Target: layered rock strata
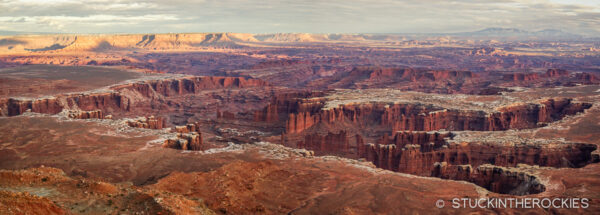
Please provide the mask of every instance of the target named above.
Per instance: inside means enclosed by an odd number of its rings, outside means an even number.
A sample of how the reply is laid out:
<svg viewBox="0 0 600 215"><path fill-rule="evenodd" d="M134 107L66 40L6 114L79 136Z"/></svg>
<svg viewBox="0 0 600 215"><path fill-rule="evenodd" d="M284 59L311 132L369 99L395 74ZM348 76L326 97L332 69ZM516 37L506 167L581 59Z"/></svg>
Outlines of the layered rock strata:
<svg viewBox="0 0 600 215"><path fill-rule="evenodd" d="M289 118L286 124L286 133L298 133L318 123L333 124L337 122L342 123L347 122L359 127L372 126L379 126L385 128L391 128L392 132L405 130L418 131L450 130L457 131L465 130L484 131L498 131L512 129L525 129L538 127L544 123L560 120L565 116L575 114L591 107L589 103L575 102L571 99L560 98L562 99L550 99L537 103L517 104L498 108L498 110L490 113L483 111L468 110L446 109L434 106L416 103L406 104L373 103L359 104L346 104L331 108L289 114Z"/></svg>
<svg viewBox="0 0 600 215"><path fill-rule="evenodd" d="M189 133L179 133L177 134L177 138L171 139L167 139L163 145L163 147L184 150L189 150L198 151L203 150L203 142L201 133L195 132L191 132Z"/></svg>
<svg viewBox="0 0 600 215"><path fill-rule="evenodd" d="M177 132L176 138L166 139L162 147L171 148L185 150L190 150L197 151L204 150L204 146L202 136L200 129L200 125L197 121L196 123L190 123L186 125L182 126L177 126L171 131Z"/></svg>
<svg viewBox="0 0 600 215"><path fill-rule="evenodd" d="M515 195L526 195L544 192L546 188L537 177L528 173L511 168L506 168L487 164L478 166L477 168L474 168L470 165L450 165L444 162L434 164L435 168L433 176L445 179L468 181L478 185L496 193Z"/></svg>
<svg viewBox="0 0 600 215"><path fill-rule="evenodd" d="M306 135L304 140L297 143L297 148L303 148L319 152L320 153L330 153L349 152L350 146L349 139L345 131L341 131L341 132L337 134L333 133L329 133L323 136L316 134L312 134Z"/></svg>
<svg viewBox="0 0 600 215"><path fill-rule="evenodd" d="M66 114L69 118L78 119L104 119L105 117L102 111L100 110L96 110L92 111L70 111Z"/></svg>
<svg viewBox="0 0 600 215"><path fill-rule="evenodd" d="M397 144L365 144L361 150L359 156L373 162L378 167L395 171L425 176L431 176L434 167L433 164L437 162L445 162L451 165L465 165L469 164L475 167L487 163L500 166L510 167L514 167L518 164L523 164L556 167L581 167L593 161L592 152L596 150L597 146L590 144L566 143L550 143L550 145L512 145L489 143L450 143L437 146L435 142L422 142L419 144L411 144L401 141Z"/></svg>
<svg viewBox="0 0 600 215"><path fill-rule="evenodd" d="M55 114L60 113L63 109L88 111L97 110L101 110L105 112L124 111L129 111L140 97L152 99L162 96L166 97L170 96L197 93L203 90L215 89L232 88L263 87L269 86L266 82L255 79L249 79L238 77L184 77L186 78L154 80L121 85L110 87L112 92L73 94L59 95L51 98L35 99L21 99L9 98L0 100L0 115L7 116L12 116L19 115L29 110L36 113Z"/></svg>
<svg viewBox="0 0 600 215"><path fill-rule="evenodd" d="M162 117L157 117L152 116L148 117L140 117L136 119L127 121L127 124L131 127L137 128L154 129L162 129L166 127L166 122L164 118Z"/></svg>

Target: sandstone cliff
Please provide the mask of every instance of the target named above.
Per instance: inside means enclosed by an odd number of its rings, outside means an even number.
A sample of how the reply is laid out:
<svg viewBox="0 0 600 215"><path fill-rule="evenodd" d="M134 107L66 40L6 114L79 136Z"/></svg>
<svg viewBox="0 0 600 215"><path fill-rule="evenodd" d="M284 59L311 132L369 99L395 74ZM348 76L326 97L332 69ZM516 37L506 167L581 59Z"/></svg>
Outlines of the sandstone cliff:
<svg viewBox="0 0 600 215"><path fill-rule="evenodd" d="M182 126L176 126L171 130L177 133L177 137L172 139L168 139L164 141L163 147L170 148L185 150L189 150L198 151L205 149L203 142L202 134L200 130L200 125L197 121L196 123L190 123L186 125Z"/></svg>
<svg viewBox="0 0 600 215"><path fill-rule="evenodd" d="M157 117L152 116L148 117L140 117L136 119L127 121L127 124L131 127L137 128L156 129L162 129L166 127L166 122L164 118L162 117Z"/></svg>
<svg viewBox="0 0 600 215"><path fill-rule="evenodd" d="M8 116L13 116L21 114L28 110L38 113L55 114L60 112L64 109L90 111L97 110L101 110L106 113L131 110L131 106L136 100L140 100L139 96L148 99L153 99L162 96L169 96L198 93L202 90L214 89L233 88L265 87L269 85L266 82L255 79L249 79L238 77L187 77L183 78L147 81L115 86L110 89L113 92L72 94L60 95L52 98L36 99L14 99L12 98L0 100L0 105L1 115Z"/></svg>
<svg viewBox="0 0 600 215"><path fill-rule="evenodd" d="M544 192L546 188L536 176L515 169L507 168L491 165L482 165L474 169L471 165L450 165L444 162L434 164L435 168L433 176L445 179L459 180L472 182L493 192L514 195L526 195Z"/></svg>
<svg viewBox="0 0 600 215"><path fill-rule="evenodd" d="M561 119L565 116L577 113L591 107L589 103L574 102L570 99L549 99L536 104L517 104L499 108L497 112L488 113L481 111L443 109L434 106L415 103L409 104L397 104L377 103L340 105L333 108L294 113L290 113L286 126L286 133L298 133L318 123L334 124L348 122L358 127L371 126L379 126L384 128L392 128L391 132L404 130L417 131L451 130L458 131L463 130L492 131L533 128L538 127L540 123L546 123Z"/></svg>

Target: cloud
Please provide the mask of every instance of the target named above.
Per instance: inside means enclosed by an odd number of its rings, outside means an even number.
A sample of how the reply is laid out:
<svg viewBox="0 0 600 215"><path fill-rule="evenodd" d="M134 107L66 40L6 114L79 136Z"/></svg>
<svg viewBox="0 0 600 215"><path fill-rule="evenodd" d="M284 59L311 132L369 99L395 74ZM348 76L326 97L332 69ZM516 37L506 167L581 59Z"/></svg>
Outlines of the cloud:
<svg viewBox="0 0 600 215"><path fill-rule="evenodd" d="M153 32L243 32L256 33L279 32L342 33L407 33L458 32L476 30L488 27L513 27L528 30L555 29L584 34L598 34L600 27L600 2L596 0L501 0L492 2L481 0L342 0L200 0L193 1L175 0L168 1L158 0L143 1L133 0L92 0L88 1L58 0L12 1L0 0L0 25L6 30L62 32L75 33L106 33L119 32L130 33Z"/></svg>

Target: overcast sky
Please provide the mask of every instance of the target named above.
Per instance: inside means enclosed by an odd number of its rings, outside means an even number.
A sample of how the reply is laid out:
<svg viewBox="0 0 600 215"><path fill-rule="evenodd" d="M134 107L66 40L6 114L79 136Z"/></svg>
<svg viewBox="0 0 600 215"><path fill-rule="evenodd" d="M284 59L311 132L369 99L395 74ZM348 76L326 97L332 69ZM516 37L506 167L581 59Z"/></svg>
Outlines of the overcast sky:
<svg viewBox="0 0 600 215"><path fill-rule="evenodd" d="M12 31L81 33L150 33L173 32L236 32L259 33L290 32L329 33L442 33L472 31L490 27L520 28L526 30L558 29L569 32L589 35L600 33L600 0L498 0L494 1L474 0L451 1L447 0L190 0L152 0L148 1L128 0L91 0L85 1L63 0L0 0L0 30Z"/></svg>

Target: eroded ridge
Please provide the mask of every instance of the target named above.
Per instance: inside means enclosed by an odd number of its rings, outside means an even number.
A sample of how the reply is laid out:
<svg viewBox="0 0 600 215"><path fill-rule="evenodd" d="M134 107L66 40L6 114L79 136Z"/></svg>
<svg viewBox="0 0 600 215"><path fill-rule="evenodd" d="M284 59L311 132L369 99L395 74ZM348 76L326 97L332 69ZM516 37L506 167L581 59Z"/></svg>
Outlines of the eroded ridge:
<svg viewBox="0 0 600 215"><path fill-rule="evenodd" d="M64 109L89 111L102 110L105 112L110 112L129 111L139 105L146 106L137 108L152 108L153 104L152 100L158 100L162 97L199 93L204 90L231 88L264 87L269 86L266 82L254 79L248 79L237 77L187 77L183 78L153 80L113 86L104 92L95 92L68 94L62 94L46 98L27 99L11 98L0 99L0 114L4 116L13 116L22 114L27 111L39 113L54 114L60 113Z"/></svg>

